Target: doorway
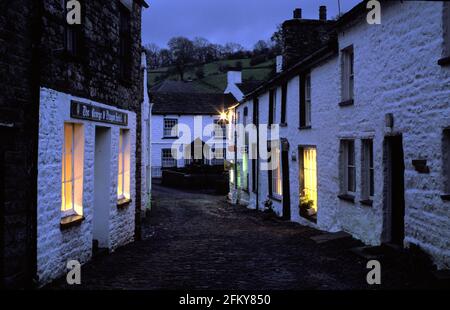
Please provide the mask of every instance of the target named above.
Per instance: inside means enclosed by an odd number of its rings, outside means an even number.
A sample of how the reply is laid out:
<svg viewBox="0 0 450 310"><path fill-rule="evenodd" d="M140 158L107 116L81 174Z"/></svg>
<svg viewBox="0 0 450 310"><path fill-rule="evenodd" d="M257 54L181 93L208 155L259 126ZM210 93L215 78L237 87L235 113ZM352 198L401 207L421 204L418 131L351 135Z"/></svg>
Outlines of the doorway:
<svg viewBox="0 0 450 310"><path fill-rule="evenodd" d="M283 214L283 218L287 220L291 219L290 196L290 191L289 168L289 145L288 140L282 139L281 144L282 150L281 154L282 174L282 180Z"/></svg>
<svg viewBox="0 0 450 310"><path fill-rule="evenodd" d="M385 174L385 193L384 232L384 241L390 243L400 246L403 246L405 232L404 231L405 227L404 223L405 211L404 182L404 174L405 168L404 163L403 140L401 135L394 136L385 137L384 148Z"/></svg>
<svg viewBox="0 0 450 310"><path fill-rule="evenodd" d="M96 127L95 134L95 151L94 174L94 207L93 228L94 252L101 248L109 249L109 212L110 208L111 188L111 129L106 127Z"/></svg>

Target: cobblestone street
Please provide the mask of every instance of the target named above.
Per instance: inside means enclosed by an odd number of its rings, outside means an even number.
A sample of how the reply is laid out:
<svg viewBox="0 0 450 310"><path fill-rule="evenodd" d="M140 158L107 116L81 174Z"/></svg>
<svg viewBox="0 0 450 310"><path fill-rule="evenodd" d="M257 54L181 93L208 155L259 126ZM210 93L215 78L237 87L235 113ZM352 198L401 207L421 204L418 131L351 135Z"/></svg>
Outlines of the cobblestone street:
<svg viewBox="0 0 450 310"><path fill-rule="evenodd" d="M286 222L263 213L229 205L223 196L216 196L203 193L185 192L166 188L156 185L154 189L154 205L151 214L144 222L144 240L118 249L114 254L98 257L82 267L82 285L75 287L83 289L347 289L374 289L366 283L366 260L352 253L350 249L361 246L360 242L350 238L345 238L322 243L317 243L310 238L322 232L293 223ZM396 255L382 260L382 285L376 288L404 288L431 287L430 278L420 272L410 260ZM68 288L64 277L47 288Z"/></svg>

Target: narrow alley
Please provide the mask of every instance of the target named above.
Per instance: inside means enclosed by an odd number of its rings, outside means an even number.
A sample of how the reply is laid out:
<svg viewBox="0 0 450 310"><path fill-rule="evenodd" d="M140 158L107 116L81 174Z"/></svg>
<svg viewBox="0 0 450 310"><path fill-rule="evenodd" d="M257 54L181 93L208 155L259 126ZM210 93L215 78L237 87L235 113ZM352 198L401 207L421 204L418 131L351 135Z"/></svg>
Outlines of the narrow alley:
<svg viewBox="0 0 450 310"><path fill-rule="evenodd" d="M154 206L144 225L143 241L124 246L111 255L97 257L82 267L81 276L82 285L68 286L64 276L46 288L53 289L65 288L84 289L223 289L227 290L242 289L371 289L404 288L432 288L431 278L419 273L420 269L409 259L396 254L380 260L382 264L382 285L371 286L366 283L366 276L369 271L366 267L367 261L350 250L364 245L349 237L323 242L314 241L311 237L322 235L322 232L293 223L286 222L265 213L229 205L223 196L215 196L210 194L175 190L156 185L154 189Z"/></svg>

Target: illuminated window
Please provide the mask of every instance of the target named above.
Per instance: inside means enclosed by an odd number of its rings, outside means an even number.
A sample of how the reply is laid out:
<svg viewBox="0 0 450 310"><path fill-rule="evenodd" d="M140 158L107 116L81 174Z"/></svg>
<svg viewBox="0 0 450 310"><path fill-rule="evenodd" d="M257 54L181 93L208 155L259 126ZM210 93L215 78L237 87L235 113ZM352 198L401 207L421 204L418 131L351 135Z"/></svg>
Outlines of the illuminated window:
<svg viewBox="0 0 450 310"><path fill-rule="evenodd" d="M355 178L356 180L355 157L355 151L354 140L342 140L341 143L341 190L342 194L354 194L356 190L356 185Z"/></svg>
<svg viewBox="0 0 450 310"><path fill-rule="evenodd" d="M373 140L369 139L364 139L366 140L362 140L362 174L361 172L362 178L362 195L364 200L368 200L374 196L374 171L373 148Z"/></svg>
<svg viewBox="0 0 450 310"><path fill-rule="evenodd" d="M178 133L173 134L172 131L177 131L178 120L176 119L170 118L166 118L168 119L164 119L164 131L163 133L165 138L173 138L178 136Z"/></svg>
<svg viewBox="0 0 450 310"><path fill-rule="evenodd" d="M342 51L342 100L345 101L354 100L354 54L353 45L343 50Z"/></svg>
<svg viewBox="0 0 450 310"><path fill-rule="evenodd" d="M62 201L61 206L62 216L83 215L82 198L83 200L83 180L84 158L84 137L82 125L70 123L64 123L64 141L62 163Z"/></svg>
<svg viewBox="0 0 450 310"><path fill-rule="evenodd" d="M318 204L317 203L318 199L317 188L317 153L315 147L300 147L299 151L300 167L299 171L300 173L300 214L301 216L311 220L316 221L316 216L318 208Z"/></svg>
<svg viewBox="0 0 450 310"><path fill-rule="evenodd" d="M248 168L248 153L247 149L246 149L243 154L242 165L242 176L241 174L242 180L241 184L243 190L248 190L249 177Z"/></svg>
<svg viewBox="0 0 450 310"><path fill-rule="evenodd" d="M130 199L130 139L130 135L129 130L121 129L119 136L119 145L118 168L118 187L117 192L118 196L118 200L126 200Z"/></svg>
<svg viewBox="0 0 450 310"><path fill-rule="evenodd" d="M277 143L272 142L271 144L271 148L270 150L272 158L271 160L274 165L272 170L269 170L269 174L270 178L269 183L270 187L270 191L269 191L272 196L277 197L277 198L282 196L282 182L280 162L280 158L281 154L279 145L275 144Z"/></svg>
<svg viewBox="0 0 450 310"><path fill-rule="evenodd" d="M169 147L169 149L162 149L162 154L161 158L162 162L162 167L165 168L172 168L177 167L177 162L175 158L174 159L172 155L172 151Z"/></svg>
<svg viewBox="0 0 450 310"><path fill-rule="evenodd" d="M230 183L233 185L235 185L235 165L233 160L230 160L230 164L229 175Z"/></svg>

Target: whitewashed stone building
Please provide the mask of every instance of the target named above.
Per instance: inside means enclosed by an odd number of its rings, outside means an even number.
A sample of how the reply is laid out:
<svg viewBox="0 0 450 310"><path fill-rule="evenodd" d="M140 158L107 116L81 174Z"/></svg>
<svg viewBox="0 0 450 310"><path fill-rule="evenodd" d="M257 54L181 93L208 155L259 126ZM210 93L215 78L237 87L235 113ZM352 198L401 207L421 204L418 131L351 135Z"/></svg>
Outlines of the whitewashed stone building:
<svg viewBox="0 0 450 310"><path fill-rule="evenodd" d="M246 189L240 185L229 193L239 202L252 208L263 209L268 203L278 215L327 231L345 231L369 245L388 243L409 247L417 246L430 255L438 268L450 268L450 263L449 162L450 90L450 5L445 2L421 2L381 1L381 25L371 25L366 22L367 10L364 1L332 24L326 44L298 60L296 64L288 65L276 78L260 87L246 97L235 111L259 123L278 123L280 127L280 170L269 172L258 169L261 163L257 160L238 174L248 180Z"/></svg>
<svg viewBox="0 0 450 310"><path fill-rule="evenodd" d="M85 13L81 25L71 26L65 22L65 1L44 1L45 14L41 18L45 26L39 45L50 50L42 52L39 94L39 119L37 163L36 257L35 276L38 285L43 285L67 273L67 262L74 260L83 264L99 251L112 251L140 237L140 217L148 196L145 169L148 165L148 156L140 150L147 149L149 136L144 130L150 126L149 99L144 94L145 57L141 57L141 6L148 7L144 1L114 1L107 9L99 8L95 2L83 2L82 8ZM110 46L106 51L103 46Z"/></svg>
<svg viewBox="0 0 450 310"><path fill-rule="evenodd" d="M210 93L202 93L168 92L150 91L151 109L151 154L152 178L158 178L162 177L162 170L168 168L182 168L196 160L200 160L205 165L223 165L226 154L227 143L226 138L226 121L224 113L232 106L238 104L236 99L232 94ZM195 150L201 150L202 158L194 158ZM178 150L175 158L171 152L174 146ZM209 149L212 153L205 154L204 149ZM188 82L177 82L183 84Z"/></svg>

